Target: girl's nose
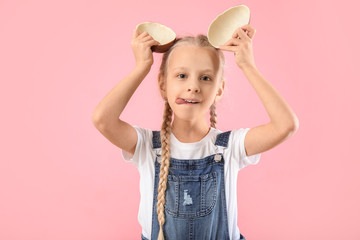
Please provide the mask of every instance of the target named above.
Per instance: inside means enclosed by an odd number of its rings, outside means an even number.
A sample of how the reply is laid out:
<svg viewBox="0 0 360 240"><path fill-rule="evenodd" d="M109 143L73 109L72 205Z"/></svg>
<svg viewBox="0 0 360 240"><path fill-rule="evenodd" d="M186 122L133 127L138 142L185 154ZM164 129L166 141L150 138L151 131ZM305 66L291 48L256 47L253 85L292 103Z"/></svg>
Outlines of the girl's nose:
<svg viewBox="0 0 360 240"><path fill-rule="evenodd" d="M197 93L201 90L197 87L193 86L194 87L189 87L188 90L189 92L193 91Z"/></svg>
<svg viewBox="0 0 360 240"><path fill-rule="evenodd" d="M199 88L198 84L197 84L193 82L189 84L191 85L188 86L188 90L189 92L193 91L197 93L200 92L200 88Z"/></svg>

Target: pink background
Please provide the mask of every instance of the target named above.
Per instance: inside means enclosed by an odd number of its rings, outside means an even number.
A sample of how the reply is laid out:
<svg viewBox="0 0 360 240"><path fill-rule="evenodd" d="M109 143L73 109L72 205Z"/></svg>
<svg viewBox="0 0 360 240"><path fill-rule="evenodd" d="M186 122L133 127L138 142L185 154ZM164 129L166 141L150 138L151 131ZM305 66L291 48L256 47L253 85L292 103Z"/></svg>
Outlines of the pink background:
<svg viewBox="0 0 360 240"><path fill-rule="evenodd" d="M360 239L360 193L360 159L356 153L359 130L359 63L358 4L353 1L284 1L184 1L176 2L167 0L122 2L115 1L13 1L0 1L1 152L0 173L0 239L17 240L140 239L141 229L137 219L140 198L139 187L139 174L135 166L123 160L120 149L104 138L92 124L91 115L97 104L115 85L131 71L135 62L130 45L132 31L138 23L146 21L158 22L170 27L179 35L206 33L210 23L217 15L230 7L243 4L249 7L252 15L250 24L257 30L253 43L256 64L261 72L290 104L300 120L300 128L294 136L280 145L262 154L259 164L240 170L238 178L238 227L248 240ZM218 107L218 128L223 131L238 128L253 127L270 121L267 113L256 93L234 61L232 53L226 52L226 66L227 92ZM160 129L163 107L156 83L156 78L161 55L156 53L154 66L136 92L121 117L131 124L154 129Z"/></svg>

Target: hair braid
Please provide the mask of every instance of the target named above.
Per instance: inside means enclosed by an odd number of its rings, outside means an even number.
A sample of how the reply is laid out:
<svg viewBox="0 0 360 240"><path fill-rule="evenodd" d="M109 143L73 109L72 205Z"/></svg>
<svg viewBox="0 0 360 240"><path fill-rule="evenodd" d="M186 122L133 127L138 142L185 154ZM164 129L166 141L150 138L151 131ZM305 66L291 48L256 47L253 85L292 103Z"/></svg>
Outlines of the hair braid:
<svg viewBox="0 0 360 240"><path fill-rule="evenodd" d="M213 103L210 108L210 117L211 127L216 128L217 118L216 107L216 103Z"/></svg>
<svg viewBox="0 0 360 240"><path fill-rule="evenodd" d="M164 207L165 201L165 193L167 186L167 181L170 162L170 138L171 128L172 114L172 110L168 102L166 100L164 109L163 120L161 131L161 145L162 149L161 160L161 165L160 169L158 193L157 202L157 210L158 218L160 229L158 237L158 240L163 240L164 238L162 226L164 225L165 221Z"/></svg>
<svg viewBox="0 0 360 240"><path fill-rule="evenodd" d="M161 146L162 150L158 192L157 203L157 210L159 225L160 227L158 236L158 240L164 240L163 227L165 223L165 216L164 207L166 199L165 194L167 186L168 175L170 163L170 140L172 116L173 112L169 104L166 100L166 93L165 89L161 89L161 83L165 85L167 76L168 60L171 53L176 47L183 45L192 45L200 47L208 48L209 47L214 50L220 61L220 69L219 67L220 75L219 79L223 79L223 73L225 60L224 55L220 49L215 48L210 44L206 35L200 34L195 37L191 36L185 36L180 38L176 38L174 43L172 47L167 51L163 55L159 71L159 80L166 79L163 81L159 81L159 86L161 91L162 97L165 101L165 104L163 116L163 121L160 134L161 138ZM215 103L210 107L210 113L211 117L210 119L212 127L216 128L216 116L217 118Z"/></svg>

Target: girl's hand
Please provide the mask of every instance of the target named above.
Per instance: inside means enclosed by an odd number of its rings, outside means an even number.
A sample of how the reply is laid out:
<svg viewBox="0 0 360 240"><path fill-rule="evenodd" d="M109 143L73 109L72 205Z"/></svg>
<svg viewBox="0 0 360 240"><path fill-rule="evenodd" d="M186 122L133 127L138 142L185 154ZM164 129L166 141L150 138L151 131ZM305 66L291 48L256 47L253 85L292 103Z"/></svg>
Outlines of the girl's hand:
<svg viewBox="0 0 360 240"><path fill-rule="evenodd" d="M256 31L257 30L248 24L247 24L235 30L233 34L231 39L227 41L224 45L218 47L222 50L230 51L234 52L236 62L238 66L242 69L246 66L248 65L256 67L255 64L252 47L252 40L255 34Z"/></svg>
<svg viewBox="0 0 360 240"><path fill-rule="evenodd" d="M155 45L159 45L160 43L152 38L152 36L150 36L148 32L142 32L142 33L136 29L133 32L133 34L131 44L132 49L136 60L136 65L142 66L149 67L153 64L153 54L151 48L151 46Z"/></svg>

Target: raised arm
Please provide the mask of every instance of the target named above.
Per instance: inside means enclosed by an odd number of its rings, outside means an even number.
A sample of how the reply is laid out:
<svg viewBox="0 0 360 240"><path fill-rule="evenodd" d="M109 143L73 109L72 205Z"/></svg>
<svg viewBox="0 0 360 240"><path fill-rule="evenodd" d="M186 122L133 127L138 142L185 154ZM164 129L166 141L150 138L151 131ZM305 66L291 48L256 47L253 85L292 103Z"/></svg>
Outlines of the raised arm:
<svg viewBox="0 0 360 240"><path fill-rule="evenodd" d="M269 150L287 139L296 132L299 126L299 120L289 105L276 89L272 86L270 82L266 80L256 67L252 51L252 38L254 37L256 30L248 24L235 30L231 39L222 46L219 47L220 49L234 52L236 62L260 98L270 118L270 122L250 129L246 135L245 140L245 148L247 156L249 156Z"/></svg>
<svg viewBox="0 0 360 240"><path fill-rule="evenodd" d="M134 30L131 44L136 60L136 65L130 73L123 79L102 99L93 112L92 117L92 121L95 127L111 142L120 148L132 153L135 151L137 140L136 130L128 123L120 119L121 114L132 96L140 84L149 72L153 63L153 55L150 46L160 44L156 41L146 32L141 33L135 30Z"/></svg>
<svg viewBox="0 0 360 240"><path fill-rule="evenodd" d="M286 101L272 85L262 75L256 67L249 65L242 68L243 72L257 93L261 100L270 118L270 122L251 128L246 135L245 140L245 147L247 155L249 156L269 150L287 139L295 133L299 126L299 120L291 108Z"/></svg>

